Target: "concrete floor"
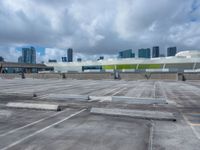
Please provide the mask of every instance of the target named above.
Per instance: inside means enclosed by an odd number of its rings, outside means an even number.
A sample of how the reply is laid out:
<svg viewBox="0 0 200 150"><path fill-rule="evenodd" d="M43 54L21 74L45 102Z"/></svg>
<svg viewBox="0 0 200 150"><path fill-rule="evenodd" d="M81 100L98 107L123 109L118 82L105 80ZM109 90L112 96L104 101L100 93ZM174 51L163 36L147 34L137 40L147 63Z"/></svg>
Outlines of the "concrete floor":
<svg viewBox="0 0 200 150"><path fill-rule="evenodd" d="M200 144L200 81L186 82L164 81L137 81L87 80L56 80L20 79L6 80L0 79L0 149L23 149L31 150L58 149L65 150L69 149L100 150L127 150L131 149L140 150L152 149L159 150L199 150ZM175 114L177 118L177 122L135 119L126 117L117 117L111 116L90 114L89 109L94 106L99 107L131 109L150 110L157 110L171 112ZM5 103L10 102L17 102L52 103L61 104L66 107L63 111L57 112L49 111L6 108ZM141 98L165 98L169 104L155 105L140 105L128 104L122 101L117 103L110 101L109 96L125 96ZM49 94L86 95L100 97L96 100L67 100L48 99ZM33 98L33 93L37 94L37 98ZM152 132L150 132L150 125L153 125Z"/></svg>

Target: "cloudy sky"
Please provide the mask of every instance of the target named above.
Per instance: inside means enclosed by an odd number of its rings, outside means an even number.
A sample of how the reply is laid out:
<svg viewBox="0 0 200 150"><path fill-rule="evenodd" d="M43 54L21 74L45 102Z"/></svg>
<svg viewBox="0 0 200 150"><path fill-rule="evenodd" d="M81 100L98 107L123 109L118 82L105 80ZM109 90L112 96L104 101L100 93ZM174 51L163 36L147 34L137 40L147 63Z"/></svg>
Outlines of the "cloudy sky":
<svg viewBox="0 0 200 150"><path fill-rule="evenodd" d="M162 53L166 53L166 48L170 46L177 46L178 50L193 49L200 49L200 0L0 0L0 55L4 56L6 60L16 61L18 56L21 54L20 47L32 45L36 46L38 50L37 56L38 62L42 60L47 60L50 58L59 58L66 53L67 47L72 47L76 53L76 57L93 58L99 55L108 55L113 56L117 54L119 50L132 48L134 50L141 48L151 47L155 45L159 45L161 49Z"/></svg>

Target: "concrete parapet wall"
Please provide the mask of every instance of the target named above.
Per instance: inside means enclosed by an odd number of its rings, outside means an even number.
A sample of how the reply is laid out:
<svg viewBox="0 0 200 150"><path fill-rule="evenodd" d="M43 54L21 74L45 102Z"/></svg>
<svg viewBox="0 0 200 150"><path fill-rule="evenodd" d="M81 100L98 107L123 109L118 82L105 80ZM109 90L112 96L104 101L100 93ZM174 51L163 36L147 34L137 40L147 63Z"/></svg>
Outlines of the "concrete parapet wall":
<svg viewBox="0 0 200 150"><path fill-rule="evenodd" d="M181 73L183 74L178 74L178 79L181 80L200 80L200 73Z"/></svg>
<svg viewBox="0 0 200 150"><path fill-rule="evenodd" d="M25 74L25 78L29 78L44 79L52 79L50 78L55 79L62 79L62 78L61 74L57 73L31 73L29 74Z"/></svg>
<svg viewBox="0 0 200 150"><path fill-rule="evenodd" d="M121 79L128 80L152 80L150 79L155 80L177 80L177 73L120 73L120 75Z"/></svg>
<svg viewBox="0 0 200 150"><path fill-rule="evenodd" d="M19 74L1 74L0 72L0 78L4 79L8 79L21 78L21 75Z"/></svg>
<svg viewBox="0 0 200 150"><path fill-rule="evenodd" d="M145 75L144 73L120 73L120 78L126 80L146 80Z"/></svg>
<svg viewBox="0 0 200 150"><path fill-rule="evenodd" d="M177 73L152 73L150 77L150 79L157 80L178 80L177 75Z"/></svg>
<svg viewBox="0 0 200 150"><path fill-rule="evenodd" d="M200 73L157 73L147 73L141 72L143 73L127 72L121 72L120 74L120 78L123 80L177 80L181 81L188 80L200 80ZM25 74L25 78L45 79L72 79L83 80L87 79L96 80L110 79L114 79L114 77L113 73L104 72L98 73L93 73L89 72L91 73L35 73ZM0 74L0 78L5 79L11 79L18 78L22 78L22 75L20 74Z"/></svg>
<svg viewBox="0 0 200 150"><path fill-rule="evenodd" d="M62 78L64 75L66 79L77 79L82 80L87 79L98 80L109 79L113 79L113 77L111 73L64 73L66 74L62 74Z"/></svg>

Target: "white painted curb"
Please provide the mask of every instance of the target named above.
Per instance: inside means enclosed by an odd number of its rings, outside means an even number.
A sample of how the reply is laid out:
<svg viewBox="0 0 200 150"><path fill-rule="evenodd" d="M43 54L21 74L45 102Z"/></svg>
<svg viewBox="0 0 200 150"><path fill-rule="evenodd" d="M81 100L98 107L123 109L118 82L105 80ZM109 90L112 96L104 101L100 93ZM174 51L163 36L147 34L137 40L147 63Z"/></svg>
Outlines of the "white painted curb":
<svg viewBox="0 0 200 150"><path fill-rule="evenodd" d="M8 102L6 106L8 107L17 108L33 109L46 110L58 111L60 110L60 106L59 105L51 104L45 104L31 103L24 103L16 102L18 103L9 102L9 104Z"/></svg>

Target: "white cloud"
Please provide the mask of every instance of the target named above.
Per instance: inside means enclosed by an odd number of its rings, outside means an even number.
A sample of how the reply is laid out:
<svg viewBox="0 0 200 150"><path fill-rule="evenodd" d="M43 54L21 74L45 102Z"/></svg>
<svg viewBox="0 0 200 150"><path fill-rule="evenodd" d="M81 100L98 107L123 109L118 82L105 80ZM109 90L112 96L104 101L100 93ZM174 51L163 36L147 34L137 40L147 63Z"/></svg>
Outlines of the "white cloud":
<svg viewBox="0 0 200 150"><path fill-rule="evenodd" d="M38 60L47 59L55 56L58 59L68 47L73 47L77 53L85 53L87 56L91 54L116 54L121 49L133 48L135 50L142 47L151 47L155 45L160 45L163 53L167 46L176 46L180 49L199 49L200 37L199 25L200 23L200 3L196 0L134 0L89 0L85 1L79 0L41 0L1 0L0 3L0 55L5 55L5 46L7 52L11 48L21 45L41 45L44 47L50 47L45 50L45 56L39 56L42 54L38 54ZM14 56L8 54L11 56L5 56L15 60L18 55Z"/></svg>
<svg viewBox="0 0 200 150"><path fill-rule="evenodd" d="M15 47L11 47L9 48L8 48L0 50L0 56L3 56L4 60L7 61L18 61L18 57L21 56L21 52L15 49Z"/></svg>
<svg viewBox="0 0 200 150"><path fill-rule="evenodd" d="M50 59L55 59L59 61L62 59L60 58L67 55L67 51L62 49L54 48L46 48L43 56L39 56L42 57L39 59L46 61L46 62Z"/></svg>

